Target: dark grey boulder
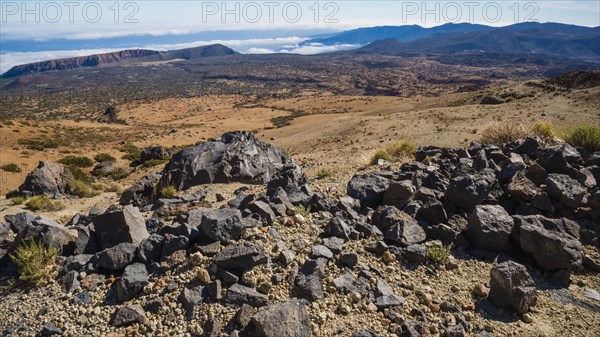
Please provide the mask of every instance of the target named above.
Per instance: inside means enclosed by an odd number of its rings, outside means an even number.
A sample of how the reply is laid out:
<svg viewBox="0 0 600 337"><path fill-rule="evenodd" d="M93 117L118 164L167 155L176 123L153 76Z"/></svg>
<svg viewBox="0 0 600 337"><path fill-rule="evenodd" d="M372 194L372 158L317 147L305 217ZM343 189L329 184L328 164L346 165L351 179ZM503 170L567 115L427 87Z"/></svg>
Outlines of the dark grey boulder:
<svg viewBox="0 0 600 337"><path fill-rule="evenodd" d="M164 302L161 298L157 298L159 299L148 300L144 306L144 310L153 314L158 314L164 306Z"/></svg>
<svg viewBox="0 0 600 337"><path fill-rule="evenodd" d="M353 228L351 228L349 224L340 217L334 217L328 223L324 230L326 234L331 235L329 236L340 238L344 240L350 240L354 236L355 232Z"/></svg>
<svg viewBox="0 0 600 337"><path fill-rule="evenodd" d="M191 320L194 316L196 311L196 307L204 302L204 288L199 282L193 281L184 287L178 298L178 300L186 311L186 318Z"/></svg>
<svg viewBox="0 0 600 337"><path fill-rule="evenodd" d="M151 234L148 238L142 241L139 246L137 251L137 255L140 261L144 263L147 263L159 261L161 257L163 248L163 244L165 240L163 236L156 234Z"/></svg>
<svg viewBox="0 0 600 337"><path fill-rule="evenodd" d="M310 301L320 300L324 298L323 283L323 272L321 268L315 260L307 260L300 270L296 278L295 283L303 297L304 297Z"/></svg>
<svg viewBox="0 0 600 337"><path fill-rule="evenodd" d="M47 323L42 327L41 336L47 337L46 336L62 335L63 333L62 329L58 328L57 326L52 323Z"/></svg>
<svg viewBox="0 0 600 337"><path fill-rule="evenodd" d="M466 234L475 247L485 249L497 251L507 251L510 236L514 226L514 220L503 207L496 205L478 205L468 218L468 227Z"/></svg>
<svg viewBox="0 0 600 337"><path fill-rule="evenodd" d="M94 167L91 173L93 175L98 177L102 177L107 175L114 171L113 164L115 163L110 161L106 161L100 163L95 166Z"/></svg>
<svg viewBox="0 0 600 337"><path fill-rule="evenodd" d="M18 234L19 233L35 220L36 216L33 215L27 212L22 212L12 215L5 215L4 218L6 222L10 225L10 229L14 232Z"/></svg>
<svg viewBox="0 0 600 337"><path fill-rule="evenodd" d="M76 271L72 270L68 272L62 277L60 282L62 291L66 293L71 293L80 288L80 283L78 279L79 275L80 274Z"/></svg>
<svg viewBox="0 0 600 337"><path fill-rule="evenodd" d="M240 285L241 284L234 284L228 289L224 299L225 303L232 305L240 306L243 304L247 304L254 307L259 307L267 305L269 297L256 291L255 289Z"/></svg>
<svg viewBox="0 0 600 337"><path fill-rule="evenodd" d="M77 233L78 237L75 244L75 249L74 254L95 254L98 250L98 245L95 237L95 233L87 226L76 226Z"/></svg>
<svg viewBox="0 0 600 337"><path fill-rule="evenodd" d="M49 218L38 216L20 232L15 241L16 242L21 242L21 240L28 240L32 239L42 243L46 246L51 246L58 249L61 255L67 256L72 255L75 249L78 236L76 229L70 229L60 224Z"/></svg>
<svg viewBox="0 0 600 337"><path fill-rule="evenodd" d="M121 194L119 201L120 205L127 205L131 204L138 207L144 206L152 202L155 190L155 186L160 179L161 175L152 173L144 176L138 180Z"/></svg>
<svg viewBox="0 0 600 337"><path fill-rule="evenodd" d="M150 235L147 231L145 221L138 208L131 205L126 205L122 210L110 211L95 217L93 221L97 241L100 249L105 249L121 243L130 243L138 246L143 240L147 239Z"/></svg>
<svg viewBox="0 0 600 337"><path fill-rule="evenodd" d="M132 299L143 290L144 287L149 283L148 278L148 273L144 264L140 263L135 263L126 267L124 272L121 277L116 283L116 287L117 299L120 301L127 301Z"/></svg>
<svg viewBox="0 0 600 337"><path fill-rule="evenodd" d="M416 189L410 180L404 180L402 181L391 181L386 191L384 192L382 202L386 205L391 205L401 209L409 202Z"/></svg>
<svg viewBox="0 0 600 337"><path fill-rule="evenodd" d="M473 175L469 174L458 176L453 178L444 194L445 198L464 210L473 211L475 207L483 202L487 197L491 191L495 180L495 173L490 169L485 169L478 173Z"/></svg>
<svg viewBox="0 0 600 337"><path fill-rule="evenodd" d="M528 312L531 307L535 305L537 301L535 284L524 266L513 261L506 261L501 263L496 267L492 268L490 272L490 290L488 300L493 304L502 308L513 309L522 314Z"/></svg>
<svg viewBox="0 0 600 337"><path fill-rule="evenodd" d="M253 328L257 336L262 337L311 337L312 333L311 324L307 308L302 302L295 300L283 302L260 308L252 318L250 324Z"/></svg>
<svg viewBox="0 0 600 337"><path fill-rule="evenodd" d="M380 296L375 299L374 303L380 311L386 308L398 306L402 306L405 302L405 300L403 297L393 294L389 295L386 295Z"/></svg>
<svg viewBox="0 0 600 337"><path fill-rule="evenodd" d="M359 257L357 256L359 255L354 252L343 252L340 256L340 263L345 266L350 268L354 268L358 263Z"/></svg>
<svg viewBox="0 0 600 337"><path fill-rule="evenodd" d="M418 210L416 215L416 219L420 221L424 221L428 224L435 225L446 222L448 218L446 211L443 205L439 200L435 199L430 199L424 203L422 207Z"/></svg>
<svg viewBox="0 0 600 337"><path fill-rule="evenodd" d="M365 207L375 207L381 203L385 193L388 189L391 182L389 179L373 174L357 174L352 177L347 186L347 194L351 197L360 201L361 205Z"/></svg>
<svg viewBox="0 0 600 337"><path fill-rule="evenodd" d="M141 150L140 159L140 163L143 163L150 160L162 160L166 158L169 154L167 150L164 147L160 146L148 146L150 147L146 147Z"/></svg>
<svg viewBox="0 0 600 337"><path fill-rule="evenodd" d="M59 197L68 194L68 182L73 179L73 175L69 169L61 164L41 161L35 169L28 174L24 182L18 189L21 195L28 197L39 195L45 195L49 197Z"/></svg>
<svg viewBox="0 0 600 337"><path fill-rule="evenodd" d="M518 229L518 237L521 248L526 252L532 255L541 268L545 270L551 271L563 269L570 270L576 269L581 266L583 257L582 249L582 245L579 239L580 231L580 226L575 222L566 218L552 219L537 215L531 216L514 216L515 225Z"/></svg>
<svg viewBox="0 0 600 337"><path fill-rule="evenodd" d="M377 226L381 231L385 233L385 238L393 241L403 246L406 246L424 241L426 238L426 234L422 227L417 222L414 218L392 206L382 206L377 209L372 218L373 225Z"/></svg>
<svg viewBox="0 0 600 337"><path fill-rule="evenodd" d="M586 189L574 179L567 175L550 173L546 181L547 187L546 189L548 194L559 201L566 206L572 208L579 208L586 193Z"/></svg>
<svg viewBox="0 0 600 337"><path fill-rule="evenodd" d="M217 265L226 269L241 270L248 270L256 266L267 262L268 256L264 248L249 242L244 242L239 244L227 246L219 253L215 256L214 260Z"/></svg>
<svg viewBox="0 0 600 337"><path fill-rule="evenodd" d="M209 183L217 183L240 182L255 184L267 184L285 164L293 164L292 159L281 149L259 140L250 132L243 131L227 132L215 140L182 150L175 154L167 164L163 172L163 176L160 181L160 186L172 185L182 191L192 186Z"/></svg>
<svg viewBox="0 0 600 337"><path fill-rule="evenodd" d="M130 243L122 243L115 246L106 249L95 254L94 258L90 260L100 267L111 270L120 270L124 268L128 265L134 260L137 247Z"/></svg>
<svg viewBox="0 0 600 337"><path fill-rule="evenodd" d="M583 160L579 152L575 148L570 145L565 143L540 149L537 153L537 155L540 165L546 170L551 173L572 174L573 170L572 164L583 164Z"/></svg>
<svg viewBox="0 0 600 337"><path fill-rule="evenodd" d="M143 324L146 320L143 308L139 305L135 304L136 305L128 305L116 310L111 319L110 324L117 327L128 326L136 323Z"/></svg>

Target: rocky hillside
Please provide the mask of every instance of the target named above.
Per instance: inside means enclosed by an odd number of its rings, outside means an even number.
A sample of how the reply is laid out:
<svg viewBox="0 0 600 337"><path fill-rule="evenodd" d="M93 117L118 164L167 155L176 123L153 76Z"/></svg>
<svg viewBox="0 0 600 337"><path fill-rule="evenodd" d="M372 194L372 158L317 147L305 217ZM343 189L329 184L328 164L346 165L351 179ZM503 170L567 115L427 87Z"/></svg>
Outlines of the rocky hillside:
<svg viewBox="0 0 600 337"><path fill-rule="evenodd" d="M8 215L0 226L1 248L0 273L5 280L18 275L17 267L8 256L25 240L34 239L60 249L56 273L47 285L26 291L3 286L0 304L12 310L0 312L0 331L7 336L61 335L70 336L353 336L587 336L600 334L600 277L600 188L600 152L593 153L564 144L548 145L536 138L500 145L471 144L468 148L420 147L412 160L395 169L384 164L379 170L361 172L353 176L342 196L335 198L315 188L288 153L256 139L251 132L234 132L176 153L160 174L146 175L121 195L120 204L75 215L67 224L27 213ZM53 197L69 197L68 172L58 164L43 163L27 177L19 193L29 196L43 194ZM224 190L197 189L219 183L244 185L228 195ZM167 186L180 190L175 196L159 196Z"/></svg>
<svg viewBox="0 0 600 337"><path fill-rule="evenodd" d="M237 54L231 49L219 44L164 52L143 49L125 50L117 52L85 56L45 61L15 66L1 76L7 78L19 76L32 73L39 73L51 71L57 71L74 69L84 67L92 67L120 63L133 60L146 61L166 61L176 59L183 59L187 60L205 57L229 55Z"/></svg>

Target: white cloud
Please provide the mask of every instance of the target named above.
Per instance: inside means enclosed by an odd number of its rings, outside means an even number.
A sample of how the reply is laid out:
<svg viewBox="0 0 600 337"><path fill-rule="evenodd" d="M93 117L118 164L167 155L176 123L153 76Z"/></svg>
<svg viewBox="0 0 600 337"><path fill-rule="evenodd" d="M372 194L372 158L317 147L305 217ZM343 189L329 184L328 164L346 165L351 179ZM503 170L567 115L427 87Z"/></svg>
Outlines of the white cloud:
<svg viewBox="0 0 600 337"><path fill-rule="evenodd" d="M287 37L283 38L261 39L233 40L219 40L197 41L188 43L170 44L151 44L134 48L139 49L147 49L163 51L190 48L214 44L221 44L245 53L272 53L282 48L282 46L295 46L301 53L307 53L303 47L297 45L309 39L304 37ZM119 51L127 48L108 48L104 49L89 49L27 52L12 52L0 54L0 73L4 73L16 65L54 59L74 57ZM292 52L284 48L282 52Z"/></svg>
<svg viewBox="0 0 600 337"><path fill-rule="evenodd" d="M346 50L355 49L361 46L357 44L337 44L329 46L324 45L319 43L306 44L308 45L296 46L295 48L287 49L283 49L279 52L286 53L291 53L307 55L339 51Z"/></svg>

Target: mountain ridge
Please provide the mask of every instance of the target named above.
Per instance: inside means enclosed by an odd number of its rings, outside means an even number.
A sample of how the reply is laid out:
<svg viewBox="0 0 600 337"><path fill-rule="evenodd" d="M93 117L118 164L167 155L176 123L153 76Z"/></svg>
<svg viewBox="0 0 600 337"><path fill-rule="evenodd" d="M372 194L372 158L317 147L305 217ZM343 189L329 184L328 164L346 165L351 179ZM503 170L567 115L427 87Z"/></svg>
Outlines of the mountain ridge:
<svg viewBox="0 0 600 337"><path fill-rule="evenodd" d="M234 50L220 44L211 45L168 51L159 51L147 49L127 49L114 52L59 59L49 60L37 62L14 66L1 76L7 78L15 77L32 73L41 73L51 71L57 71L73 69L84 67L93 67L105 65L119 64L133 60L136 61L167 61L177 59L191 60L199 58L216 56L231 55L238 54Z"/></svg>

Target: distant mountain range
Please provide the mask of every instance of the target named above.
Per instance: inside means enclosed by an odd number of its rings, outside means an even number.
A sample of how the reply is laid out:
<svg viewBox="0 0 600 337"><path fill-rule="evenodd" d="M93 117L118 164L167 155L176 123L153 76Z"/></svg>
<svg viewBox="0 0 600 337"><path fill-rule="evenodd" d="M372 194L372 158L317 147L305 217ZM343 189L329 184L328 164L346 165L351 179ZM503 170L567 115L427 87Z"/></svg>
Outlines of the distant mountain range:
<svg viewBox="0 0 600 337"><path fill-rule="evenodd" d="M184 60L192 60L207 57L230 55L239 54L226 46L218 44L213 45L161 52L152 50L141 49L125 50L116 52L45 61L15 66L1 76L7 78L19 76L31 73L37 73L58 70L66 70L84 67L90 67L125 64L135 62L146 62L167 61L179 59Z"/></svg>
<svg viewBox="0 0 600 337"><path fill-rule="evenodd" d="M435 36L415 40L408 42L393 37L376 41L354 51L358 53L370 53L392 55L445 54L505 54L548 55L591 61L600 63L600 27L593 28L551 23L544 24L534 23L523 23L499 28L450 33L441 33Z"/></svg>
<svg viewBox="0 0 600 337"><path fill-rule="evenodd" d="M525 58L536 57L535 62L543 62L543 56L550 56L587 62L593 64L600 64L600 27L586 27L554 23L539 23L529 22L503 27L494 27L467 23L442 25L437 27L425 28L417 25L399 26L385 26L355 29L334 34L323 35L304 41L303 45L317 44L329 46L354 44L361 47L357 49L338 53L378 54L404 56L424 55L442 59L444 55L452 55L452 60L460 63L461 55L468 56L469 62L473 62L473 55L490 57L510 55ZM141 49L127 50L111 53L39 62L16 66L7 71L2 77L13 77L31 73L99 66L126 64L140 62L165 61L178 59L189 60L208 57L233 55L239 53L223 45L217 44L201 47L161 52L152 50Z"/></svg>

